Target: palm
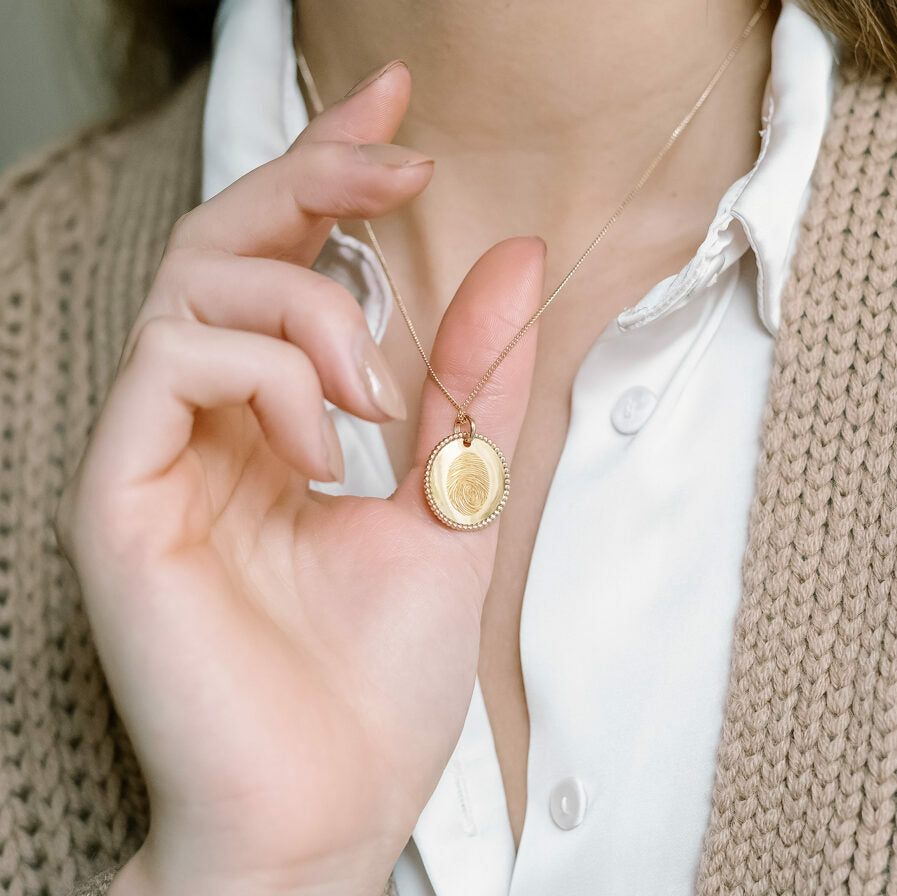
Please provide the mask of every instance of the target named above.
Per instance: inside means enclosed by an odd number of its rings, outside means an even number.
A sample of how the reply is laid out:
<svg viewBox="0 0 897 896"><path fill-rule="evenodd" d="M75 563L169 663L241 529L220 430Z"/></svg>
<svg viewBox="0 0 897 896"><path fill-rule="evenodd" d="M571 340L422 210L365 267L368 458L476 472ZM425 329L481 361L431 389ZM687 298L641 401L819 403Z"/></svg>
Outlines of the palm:
<svg viewBox="0 0 897 896"><path fill-rule="evenodd" d="M126 704L146 711L128 719L142 747L141 758L163 803L176 807L183 792L226 827L240 830L245 819L277 818L277 837L267 828L261 843L247 829L239 838L245 857L281 866L298 843L331 848L353 843L387 805L391 819L408 831L433 788L459 734L473 685L478 651L479 611L490 566L471 557L459 538L401 501L310 494L305 481L271 451L248 409L220 409L199 414L191 443L177 464L143 488L142 517L162 507L173 539L159 558L147 558L157 583L149 584L179 621L173 639L164 611L134 628L150 665L164 668L164 676L147 676L161 688L157 698ZM194 682L177 701L168 700L167 682ZM331 814L308 816L306 805L333 807ZM412 470L409 487L420 477Z"/></svg>

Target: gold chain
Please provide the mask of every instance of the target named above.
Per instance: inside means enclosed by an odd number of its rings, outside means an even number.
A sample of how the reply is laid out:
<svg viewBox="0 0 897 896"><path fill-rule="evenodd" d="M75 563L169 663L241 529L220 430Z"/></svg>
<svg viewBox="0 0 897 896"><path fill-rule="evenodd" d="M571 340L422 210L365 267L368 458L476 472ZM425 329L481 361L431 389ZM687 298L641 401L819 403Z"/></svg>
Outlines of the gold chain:
<svg viewBox="0 0 897 896"><path fill-rule="evenodd" d="M457 402L436 374L419 338L370 221L364 220L365 228L403 318L429 373L442 392L457 410L457 423L464 423L468 418L466 410L503 361L571 279L639 192L708 98L768 7L771 0L762 1L728 52L696 102L671 133L663 146L645 169L635 185L620 203L601 229L553 291L507 344L463 401ZM300 48L297 52L297 67L316 114L320 114L324 107L303 53Z"/></svg>

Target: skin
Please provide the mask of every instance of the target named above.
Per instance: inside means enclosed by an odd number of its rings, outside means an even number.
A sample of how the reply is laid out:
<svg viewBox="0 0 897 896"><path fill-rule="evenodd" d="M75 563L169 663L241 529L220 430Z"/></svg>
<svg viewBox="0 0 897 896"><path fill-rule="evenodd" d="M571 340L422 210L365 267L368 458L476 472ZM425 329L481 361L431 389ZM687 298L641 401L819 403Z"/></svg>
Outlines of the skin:
<svg viewBox="0 0 897 896"><path fill-rule="evenodd" d="M392 324L382 349L407 406L406 420L391 422L368 388L359 361L371 349L359 307L340 287L308 270L334 221L384 217L383 238L435 364L453 393L463 396L545 295L546 245L536 237L495 240L536 224L553 241L547 264L552 281L615 203L627 169L602 182L604 160L637 158L650 128L597 106L577 114L574 100L556 103L552 121L542 120L518 79L540 68L506 61L515 78L491 81L503 115L466 114L475 102L449 103L442 125L433 116L441 74L421 57L422 113L408 110L412 80L405 66L392 66L316 119L285 155L251 173L177 222L78 470L63 495L58 518L59 540L78 573L101 660L147 780L153 817L147 841L111 886L111 894L378 894L457 742L478 670L496 737L513 828L518 837L525 803L526 711L517 650L520 603L536 527L566 430L570 383L583 354L614 314L691 256L722 189L751 164L765 48L758 34L754 67L740 63L752 89L737 88L717 104L703 171L667 166L619 225L598 266L514 349L473 407L479 429L500 444L522 483L499 524L477 533L458 533L436 524L422 500L421 477L429 451L451 426L451 411L434 384L425 380L407 335ZM308 479L339 478L341 459L327 430L322 395L359 417L384 424L400 486L390 499L333 498L307 490ZM311 64L326 74L325 98L330 105L358 75L322 58ZM495 61L473 54L455 89L473 89ZM531 124L556 126L560 139L538 138L533 154L514 150ZM477 7L442 7L465 15L472 46L487 50ZM557 6L555 40L572 35L574 7ZM708 77L734 34L721 26L706 68ZM403 9L383 2L376 14L401 26ZM535 26L510 6L507 28ZM551 174L552 190L518 190ZM385 147L399 132L419 149ZM551 81L556 89L564 83L555 61ZM440 180L427 156L438 151Z"/></svg>
<svg viewBox="0 0 897 896"><path fill-rule="evenodd" d="M112 896L124 894L379 894L450 754L466 714L476 670L480 615L494 560L498 528L469 535L434 524L420 487L426 456L443 431L441 397L432 383L419 395L420 439L410 475L390 499L333 498L307 489L308 479L333 479L322 396L370 421L387 419L368 392L360 363L369 337L360 307L342 287L308 270L336 218L377 216L405 202L429 183L433 163L402 147L359 151L354 144L383 144L393 136L411 94L409 71L400 65L317 119L286 154L251 173L177 221L78 470L63 494L57 525L60 542L78 572L99 655L147 780L152 811L148 840L112 883ZM433 355L453 389L466 384L468 366L482 367L536 305L543 289L544 241L519 237L494 246L469 272L440 328ZM509 357L483 397L482 418L511 457L526 405L536 340Z"/></svg>
<svg viewBox="0 0 897 896"><path fill-rule="evenodd" d="M556 286L693 103L756 7L756 2L610 0L594 3L566 0L551 4L550 27L545 27L546 5L532 2L501 3L461 0L421 3L404 0L301 2L297 4L295 43L303 48L324 101L331 101L376 61L402 55L414 73L414 95L395 139L437 159L433 180L423 194L375 224L377 233L424 345L429 347L456 284L483 248L512 233L538 232L548 242L546 287ZM572 382L592 343L619 312L633 305L658 281L679 271L699 247L725 188L751 168L759 150L760 108L770 62L770 39L779 7L772 5L691 125L599 247L541 320L532 390L513 469L513 481L528 484L517 488L502 518L495 568L484 607L478 672L500 763L514 842L519 845L525 810L529 724L520 658L519 625L529 563L548 489L566 438ZM417 422L415 400L425 372L400 315L393 314L383 345L410 408L407 420L385 424L385 436L397 478L404 476L411 462ZM363 229L348 220L342 227L362 239ZM451 424L451 407L445 402L441 419ZM486 366L468 371L474 382ZM484 432L476 401L471 410Z"/></svg>

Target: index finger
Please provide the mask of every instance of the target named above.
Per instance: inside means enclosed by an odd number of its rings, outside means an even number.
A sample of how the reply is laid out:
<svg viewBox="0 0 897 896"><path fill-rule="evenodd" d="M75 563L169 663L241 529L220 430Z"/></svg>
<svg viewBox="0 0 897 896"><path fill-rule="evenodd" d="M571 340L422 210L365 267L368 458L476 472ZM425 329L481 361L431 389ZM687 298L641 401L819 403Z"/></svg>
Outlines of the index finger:
<svg viewBox="0 0 897 896"><path fill-rule="evenodd" d="M410 95L410 76L405 65L391 65L363 89L326 110L314 119L285 153L250 172L179 219L168 242L172 247L213 248L243 255L272 257L310 265L318 254L336 217L375 217L411 198L428 183L432 165L384 165L368 161L352 148L352 144L385 143L392 139L406 110ZM410 160L417 154L404 150Z"/></svg>

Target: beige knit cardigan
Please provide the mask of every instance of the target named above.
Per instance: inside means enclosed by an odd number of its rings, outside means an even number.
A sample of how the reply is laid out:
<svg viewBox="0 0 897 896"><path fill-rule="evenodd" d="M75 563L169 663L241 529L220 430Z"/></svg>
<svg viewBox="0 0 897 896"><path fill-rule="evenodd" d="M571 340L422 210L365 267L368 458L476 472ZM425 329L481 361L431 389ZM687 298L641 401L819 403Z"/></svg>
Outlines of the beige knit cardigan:
<svg viewBox="0 0 897 896"><path fill-rule="evenodd" d="M783 306L764 413L723 726L696 894L897 894L897 287L897 84L847 77L839 84ZM108 696L74 577L56 547L51 522L62 485L73 470L110 379L129 325L152 279L174 220L199 201L201 115L209 70L203 65L160 105L137 118L93 129L26 162L0 180L0 778L0 887L5 894L63 896L81 881L84 894L103 894L115 867L134 853L146 832L147 800L137 764Z"/></svg>

